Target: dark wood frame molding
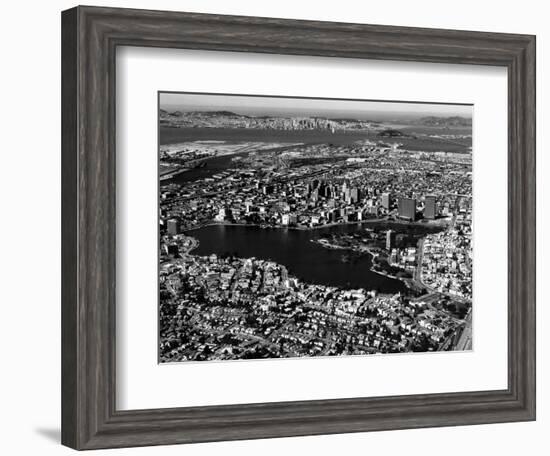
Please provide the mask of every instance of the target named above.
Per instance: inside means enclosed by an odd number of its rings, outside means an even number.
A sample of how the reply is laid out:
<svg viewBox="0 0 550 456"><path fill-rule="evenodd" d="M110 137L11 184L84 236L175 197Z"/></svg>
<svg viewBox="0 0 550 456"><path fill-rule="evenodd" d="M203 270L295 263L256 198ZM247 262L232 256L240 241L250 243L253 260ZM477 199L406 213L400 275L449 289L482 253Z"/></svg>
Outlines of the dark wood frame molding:
<svg viewBox="0 0 550 456"><path fill-rule="evenodd" d="M78 6L62 13L62 443L76 449L88 449L291 436L535 420L535 36L523 35L243 17ZM509 230L508 303L508 388L504 390L456 393L181 408L117 411L115 403L115 49L121 45L340 57L503 66L508 69L509 102L508 191Z"/></svg>

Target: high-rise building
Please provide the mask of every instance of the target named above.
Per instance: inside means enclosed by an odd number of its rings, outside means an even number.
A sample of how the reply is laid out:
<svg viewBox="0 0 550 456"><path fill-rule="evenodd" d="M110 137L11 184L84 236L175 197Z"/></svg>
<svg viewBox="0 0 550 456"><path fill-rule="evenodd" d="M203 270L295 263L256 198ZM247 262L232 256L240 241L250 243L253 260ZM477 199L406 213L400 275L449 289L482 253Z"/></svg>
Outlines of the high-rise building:
<svg viewBox="0 0 550 456"><path fill-rule="evenodd" d="M180 234L180 230L179 221L175 219L171 219L167 221L167 232L172 235Z"/></svg>
<svg viewBox="0 0 550 456"><path fill-rule="evenodd" d="M342 186L342 194L346 194L346 193L349 189L349 184L345 181Z"/></svg>
<svg viewBox="0 0 550 456"><path fill-rule="evenodd" d="M314 190L319 189L319 181L318 179L314 179L308 183L308 195L310 195Z"/></svg>
<svg viewBox="0 0 550 456"><path fill-rule="evenodd" d="M384 193L381 195L382 205L385 209L389 210L391 206L391 197L390 193Z"/></svg>
<svg viewBox="0 0 550 456"><path fill-rule="evenodd" d="M310 195L311 201L312 199L315 203L319 198L319 189L317 188L313 190Z"/></svg>
<svg viewBox="0 0 550 456"><path fill-rule="evenodd" d="M412 198L401 197L398 201L398 217L405 219L412 221L416 221L416 199Z"/></svg>
<svg viewBox="0 0 550 456"><path fill-rule="evenodd" d="M423 211L424 218L429 219L435 219L437 215L437 208L436 197L431 195L429 195L425 197L424 208L424 213Z"/></svg>
<svg viewBox="0 0 550 456"><path fill-rule="evenodd" d="M360 192L359 188L355 187L350 190L350 202L353 204L357 203L359 201L360 197Z"/></svg>
<svg viewBox="0 0 550 456"><path fill-rule="evenodd" d="M386 249L389 251L393 250L392 249L395 245L396 238L396 234L395 231L391 230L388 230L386 233Z"/></svg>

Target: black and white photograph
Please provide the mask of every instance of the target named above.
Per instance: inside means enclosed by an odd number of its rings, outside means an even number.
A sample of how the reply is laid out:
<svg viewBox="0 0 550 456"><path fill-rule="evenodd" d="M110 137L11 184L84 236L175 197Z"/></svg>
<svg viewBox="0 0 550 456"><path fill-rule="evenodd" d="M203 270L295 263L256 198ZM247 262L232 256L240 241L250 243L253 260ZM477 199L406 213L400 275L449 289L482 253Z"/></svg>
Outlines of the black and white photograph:
<svg viewBox="0 0 550 456"><path fill-rule="evenodd" d="M473 105L460 104L159 92L159 362L174 362L358 355L472 350L472 127Z"/></svg>
<svg viewBox="0 0 550 456"><path fill-rule="evenodd" d="M94 7L61 0L46 1L4 3L2 95L2 263L2 455L68 456L82 450L101 456L410 456L469 456L488 448L497 456L543 455L548 447L550 423L550 314L545 280L550 272L550 130L550 89L550 29L544 1L486 2L463 0L452 9L435 0L376 2L209 0L191 1L104 0Z"/></svg>

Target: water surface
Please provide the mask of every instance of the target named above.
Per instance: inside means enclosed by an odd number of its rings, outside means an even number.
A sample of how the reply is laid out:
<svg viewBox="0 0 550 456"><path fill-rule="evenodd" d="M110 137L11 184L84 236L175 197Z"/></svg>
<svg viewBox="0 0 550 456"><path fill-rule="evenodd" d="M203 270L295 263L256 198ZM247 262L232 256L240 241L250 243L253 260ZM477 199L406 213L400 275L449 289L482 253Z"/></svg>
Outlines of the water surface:
<svg viewBox="0 0 550 456"><path fill-rule="evenodd" d="M281 228L262 228L254 226L233 226L215 225L192 230L187 233L199 240L199 247L191 252L196 255L209 255L213 253L220 255L232 254L241 258L255 258L274 261L285 266L290 274L308 283L348 288L362 288L387 293L405 292L406 287L402 281L371 272L372 258L370 254L359 254L345 250L328 249L310 240L325 236L329 233L357 232L365 228L360 225L350 225L312 230L297 230Z"/></svg>

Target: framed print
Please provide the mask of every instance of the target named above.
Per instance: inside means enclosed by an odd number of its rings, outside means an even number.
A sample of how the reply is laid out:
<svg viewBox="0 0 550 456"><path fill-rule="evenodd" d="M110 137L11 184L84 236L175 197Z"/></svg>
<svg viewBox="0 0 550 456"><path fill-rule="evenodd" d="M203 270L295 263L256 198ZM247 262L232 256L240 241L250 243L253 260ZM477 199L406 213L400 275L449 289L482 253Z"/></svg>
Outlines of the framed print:
<svg viewBox="0 0 550 456"><path fill-rule="evenodd" d="M62 443L75 449L90 449L534 420L535 416L535 40L534 36L90 7L78 7L62 13L62 245Z"/></svg>

